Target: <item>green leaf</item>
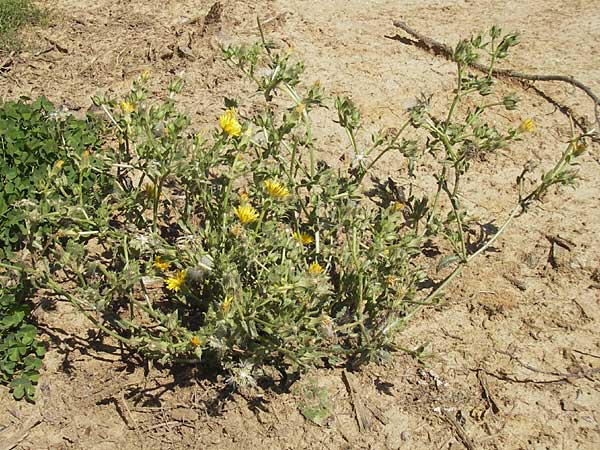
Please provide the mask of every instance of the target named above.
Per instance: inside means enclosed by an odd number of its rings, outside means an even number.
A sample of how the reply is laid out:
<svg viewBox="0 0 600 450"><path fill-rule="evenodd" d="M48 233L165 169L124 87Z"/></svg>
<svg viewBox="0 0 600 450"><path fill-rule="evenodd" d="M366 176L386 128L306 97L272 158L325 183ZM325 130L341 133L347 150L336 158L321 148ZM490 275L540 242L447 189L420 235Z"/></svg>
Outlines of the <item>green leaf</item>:
<svg viewBox="0 0 600 450"><path fill-rule="evenodd" d="M449 266L453 263L460 260L461 259L459 256L455 255L450 255L441 259L436 268L437 273L438 272Z"/></svg>
<svg viewBox="0 0 600 450"><path fill-rule="evenodd" d="M16 311L16 312L3 318L0 322L0 330L7 329L15 327L20 324L23 320L25 316L25 311Z"/></svg>
<svg viewBox="0 0 600 450"><path fill-rule="evenodd" d="M317 425L322 426L325 422L332 414L328 408L324 406L315 406L311 407L305 406L307 407L301 408L301 412L304 417Z"/></svg>
<svg viewBox="0 0 600 450"><path fill-rule="evenodd" d="M37 334L37 330L34 325L27 324L22 327L19 331L20 338L22 343L28 346L33 343Z"/></svg>
<svg viewBox="0 0 600 450"><path fill-rule="evenodd" d="M35 400L34 399L35 392L34 381L30 378L32 376L22 375L12 381L9 386L12 389L13 397L17 400L23 399L24 397L31 401ZM37 377L37 374L34 375Z"/></svg>

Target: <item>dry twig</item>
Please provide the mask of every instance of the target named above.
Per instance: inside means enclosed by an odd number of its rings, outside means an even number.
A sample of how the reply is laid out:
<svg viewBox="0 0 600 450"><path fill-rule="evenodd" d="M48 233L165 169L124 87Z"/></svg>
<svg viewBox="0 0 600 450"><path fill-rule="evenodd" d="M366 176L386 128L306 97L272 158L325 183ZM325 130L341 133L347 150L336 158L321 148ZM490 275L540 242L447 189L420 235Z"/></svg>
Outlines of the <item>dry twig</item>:
<svg viewBox="0 0 600 450"><path fill-rule="evenodd" d="M369 412L365 407L354 385L351 374L344 370L342 376L345 383L351 399L359 428L362 433L371 429L373 424Z"/></svg>
<svg viewBox="0 0 600 450"><path fill-rule="evenodd" d="M488 404L494 414L497 414L500 410L499 406L492 395L483 371L481 370L477 370L477 377L480 383L482 389L482 393L485 400Z"/></svg>
<svg viewBox="0 0 600 450"><path fill-rule="evenodd" d="M521 366L526 369L536 373L558 377L558 379L546 380L519 379L507 377L500 377L498 374L487 372L486 373L500 379L507 381L522 383L530 382L533 383L551 383L568 381L572 379L587 378L593 375L600 373L600 368L596 368L585 371L570 372L562 373L563 372L547 371L538 369L522 361L514 354L507 351L497 350L495 352L508 356L515 361Z"/></svg>
<svg viewBox="0 0 600 450"><path fill-rule="evenodd" d="M449 413L443 409L441 409L442 414L444 419L451 425L457 437L463 444L468 450L474 450L477 448L466 432L463 426Z"/></svg>
<svg viewBox="0 0 600 450"><path fill-rule="evenodd" d="M518 79L524 81L558 81L570 84L581 90L594 101L594 111L597 129L596 132L596 139L600 130L600 100L588 86L570 76L558 75L528 74L508 69L492 69L492 75ZM411 28L404 21L396 20L392 22L395 27L402 29L417 40L416 44L421 47L436 54L441 55L448 59L452 59L453 51L450 47L426 36ZM469 65L473 68L488 73L488 67L478 63L473 63ZM566 107L560 107L562 111L572 116L570 109ZM403 40L399 37L392 37L396 39Z"/></svg>

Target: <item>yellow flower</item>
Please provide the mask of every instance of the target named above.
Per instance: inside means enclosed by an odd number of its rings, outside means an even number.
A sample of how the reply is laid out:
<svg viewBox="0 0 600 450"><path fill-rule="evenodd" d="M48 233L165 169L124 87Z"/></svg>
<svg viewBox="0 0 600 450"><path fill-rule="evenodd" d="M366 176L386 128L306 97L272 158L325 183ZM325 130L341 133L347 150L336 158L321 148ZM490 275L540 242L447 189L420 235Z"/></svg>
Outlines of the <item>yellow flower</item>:
<svg viewBox="0 0 600 450"><path fill-rule="evenodd" d="M573 156L577 157L584 153L586 151L587 147L584 143L580 142L577 142L573 147Z"/></svg>
<svg viewBox="0 0 600 450"><path fill-rule="evenodd" d="M123 101L120 103L120 107L124 114L131 114L135 109L135 105L132 103L127 101Z"/></svg>
<svg viewBox="0 0 600 450"><path fill-rule="evenodd" d="M276 199L282 199L289 195L289 192L287 188L278 182L270 180L265 181L265 186L269 195Z"/></svg>
<svg viewBox="0 0 600 450"><path fill-rule="evenodd" d="M333 324L333 319L329 316L325 314L320 317L320 324L325 327L331 327Z"/></svg>
<svg viewBox="0 0 600 450"><path fill-rule="evenodd" d="M172 291L174 292L178 292L181 288L185 282L186 274L186 270L180 270L175 276L175 277L168 278L166 281L166 285L167 289Z"/></svg>
<svg viewBox="0 0 600 450"><path fill-rule="evenodd" d="M190 344L194 347L198 347L200 345L200 341L199 337L194 335L190 340Z"/></svg>
<svg viewBox="0 0 600 450"><path fill-rule="evenodd" d="M154 260L152 266L153 267L163 272L167 271L169 268L169 263L165 261L159 256L156 256Z"/></svg>
<svg viewBox="0 0 600 450"><path fill-rule="evenodd" d="M233 301L233 297L229 296L226 296L223 301L221 307L223 313L226 314L229 312L231 305Z"/></svg>
<svg viewBox="0 0 600 450"><path fill-rule="evenodd" d="M245 224L253 222L257 220L259 216L257 212L251 205L247 204L242 204L234 209L235 214L242 223Z"/></svg>
<svg viewBox="0 0 600 450"><path fill-rule="evenodd" d="M300 104L299 102L295 108L295 112L300 115L305 111L306 107L306 106L304 103L300 102Z"/></svg>
<svg viewBox="0 0 600 450"><path fill-rule="evenodd" d="M236 117L236 113L235 109L227 109L223 115L219 119L219 123L224 132L230 136L235 137L240 136L242 128L238 121Z"/></svg>
<svg viewBox="0 0 600 450"><path fill-rule="evenodd" d="M315 276L322 274L324 271L323 267L318 263L317 262L313 262L309 267L308 270L309 274Z"/></svg>
<svg viewBox="0 0 600 450"><path fill-rule="evenodd" d="M309 245L313 243L314 242L314 238L308 234L306 233L298 232L294 232L292 236L298 242L303 245Z"/></svg>
<svg viewBox="0 0 600 450"><path fill-rule="evenodd" d="M528 118L521 123L519 127L519 131L523 133L526 132L531 132L529 133L535 132L536 128L535 122L530 118Z"/></svg>
<svg viewBox="0 0 600 450"><path fill-rule="evenodd" d="M57 160L55 163L54 168L58 171L60 171L64 164L64 160Z"/></svg>
<svg viewBox="0 0 600 450"><path fill-rule="evenodd" d="M321 315L319 323L319 331L322 336L327 339L331 339L331 340L335 339L334 321L330 316L326 315Z"/></svg>
<svg viewBox="0 0 600 450"><path fill-rule="evenodd" d="M240 203L244 204L249 202L249 194L245 191L240 191L239 194L238 193Z"/></svg>
<svg viewBox="0 0 600 450"><path fill-rule="evenodd" d="M385 283L390 287L394 286L396 284L397 280L395 276L389 275L385 277Z"/></svg>
<svg viewBox="0 0 600 450"><path fill-rule="evenodd" d="M394 212L398 212L402 210L404 207L404 203L397 201L391 203L391 205Z"/></svg>

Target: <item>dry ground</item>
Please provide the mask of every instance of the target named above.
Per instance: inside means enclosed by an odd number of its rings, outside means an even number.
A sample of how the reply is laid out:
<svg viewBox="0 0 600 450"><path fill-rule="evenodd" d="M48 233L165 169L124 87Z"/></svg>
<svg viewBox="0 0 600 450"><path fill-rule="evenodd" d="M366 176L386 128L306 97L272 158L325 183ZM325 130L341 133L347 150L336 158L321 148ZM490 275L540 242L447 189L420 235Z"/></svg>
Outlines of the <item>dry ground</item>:
<svg viewBox="0 0 600 450"><path fill-rule="evenodd" d="M88 326L68 306L60 304L57 312L39 314L39 321L53 343L47 356L37 405L13 404L6 390L0 390L0 442L14 435L24 438L17 448L24 449L311 449L463 449L600 449L600 376L594 369L600 368L600 310L599 281L600 185L598 145L583 157L579 190L558 192L527 216L518 220L497 246L500 252L487 255L463 275L440 307L423 311L397 339L407 349L427 343L430 357L423 363L397 353L387 365L365 367L352 378L362 402L378 415L364 432L358 429L350 396L340 370L321 370L308 374L289 392L278 393L276 388L230 396L219 390L220 380L199 376L194 369L172 371L150 367L89 345ZM188 82L182 103L199 127L214 123L224 97L249 91L249 85L219 59L219 44L257 39L255 17L260 15L270 36L281 46L291 46L306 63L309 80L320 79L328 90L353 96L371 127L395 126L405 106L422 92L435 94L435 108L444 108L454 76L452 64L419 48L387 38L397 34L391 19L402 19L425 34L450 44L494 23L521 33L522 42L506 65L525 72L571 74L600 93L600 14L596 0L522 0L518 1L432 0L379 1L351 0L223 1L222 17L213 24L183 24L184 20L208 13L212 0L56 0L44 2L54 11L52 27L29 31L30 46L0 78L0 96L5 99L42 94L81 113L90 105L90 96L110 89L121 93L141 70L151 68L154 93L161 96L168 80L178 73ZM524 162L556 159L568 136L568 119L531 89L501 80L500 92L518 90L523 99L520 111L497 119L502 123L517 123L530 114L538 124L538 133L505 151L503 156L477 164L464 195L480 217L501 217L512 201L511 184ZM297 409L304 399L300 387L314 385L327 389L335 415L321 428L306 421ZM589 120L593 117L590 100L564 83L537 83L546 94ZM335 162L349 148L325 134L320 143L322 157ZM381 173L402 179L399 162L390 156ZM550 241L557 236L570 242L568 251Z"/></svg>

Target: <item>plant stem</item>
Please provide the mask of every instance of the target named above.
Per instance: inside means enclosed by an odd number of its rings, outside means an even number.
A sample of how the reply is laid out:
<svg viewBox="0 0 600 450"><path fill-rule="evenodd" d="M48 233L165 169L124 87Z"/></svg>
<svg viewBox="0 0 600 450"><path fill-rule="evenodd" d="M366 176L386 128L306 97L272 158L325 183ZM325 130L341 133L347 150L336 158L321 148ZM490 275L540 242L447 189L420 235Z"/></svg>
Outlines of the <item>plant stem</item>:
<svg viewBox="0 0 600 450"><path fill-rule="evenodd" d="M47 281L47 285L60 295L66 297L68 301L79 309L81 313L97 327L110 336L119 341L129 346L132 346L132 343L130 339L125 338L102 324L86 310L78 299L74 296L63 289L54 281L49 279Z"/></svg>
<svg viewBox="0 0 600 450"><path fill-rule="evenodd" d="M410 120L407 120L402 126L394 138L385 149L381 151L373 161L369 164L365 170L365 175L388 151L392 149L394 145L400 136L406 128L411 122ZM364 178L364 174L363 176L362 178Z"/></svg>
<svg viewBox="0 0 600 450"><path fill-rule="evenodd" d="M227 210L235 173L235 167L238 159L239 153L235 157L233 163L231 167L232 168L232 172L230 175L223 202L222 211L222 224L223 230L225 227L226 220L227 214Z"/></svg>
<svg viewBox="0 0 600 450"><path fill-rule="evenodd" d="M422 301L420 306L410 313L411 316L415 314L424 306L428 304L445 289L445 288L455 277L461 273L465 266L471 262L472 260L485 251L493 244L517 215L522 208L520 201L511 211L508 217L504 223L490 239L476 251L461 261L453 271Z"/></svg>
<svg viewBox="0 0 600 450"><path fill-rule="evenodd" d="M459 63L457 66L457 90L454 98L448 113L444 126L444 134L447 130L451 119L455 109L461 97L462 85L462 77L463 71L462 67Z"/></svg>
<svg viewBox="0 0 600 450"><path fill-rule="evenodd" d="M428 219L426 225L425 233L428 225L429 226L435 216L435 213L439 202L439 198L442 190L443 184L443 180L445 180L447 172L447 167L445 164L442 169L441 173L438 178L438 184L436 192L432 206L429 212Z"/></svg>

